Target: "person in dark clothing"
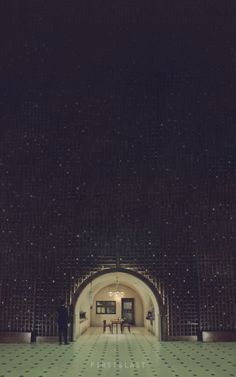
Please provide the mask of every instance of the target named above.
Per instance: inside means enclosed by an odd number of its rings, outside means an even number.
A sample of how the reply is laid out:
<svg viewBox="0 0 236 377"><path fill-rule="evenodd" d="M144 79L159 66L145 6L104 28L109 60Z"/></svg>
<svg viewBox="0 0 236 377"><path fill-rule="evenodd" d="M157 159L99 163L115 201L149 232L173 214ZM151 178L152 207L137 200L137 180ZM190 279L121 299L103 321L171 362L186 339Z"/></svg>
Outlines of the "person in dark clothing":
<svg viewBox="0 0 236 377"><path fill-rule="evenodd" d="M64 339L64 344L67 345L68 343L67 339L68 335L68 328L69 318L67 309L64 304L61 304L58 309L58 321L59 339L59 344L62 344L62 336Z"/></svg>

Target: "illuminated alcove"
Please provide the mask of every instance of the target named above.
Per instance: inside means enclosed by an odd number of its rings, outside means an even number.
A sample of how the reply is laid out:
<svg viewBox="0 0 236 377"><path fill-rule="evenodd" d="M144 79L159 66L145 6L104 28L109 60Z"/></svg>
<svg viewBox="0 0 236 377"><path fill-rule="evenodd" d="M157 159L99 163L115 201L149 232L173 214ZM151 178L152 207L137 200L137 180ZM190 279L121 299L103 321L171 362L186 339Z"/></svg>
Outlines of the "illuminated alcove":
<svg viewBox="0 0 236 377"><path fill-rule="evenodd" d="M102 323L103 319L109 320L110 318L121 317L120 298L116 298L116 302L117 310L115 315L97 314L96 311L96 300L111 300L109 292L115 289L117 278L119 282L120 290L124 292L124 297L134 297L135 325L140 327L144 327L160 340L164 339L163 316L163 308L159 294L142 277L128 271L110 271L112 272L105 271L89 279L83 285L75 295L72 301L73 315L72 339L75 340L85 331L90 327L96 327L100 326L102 332ZM151 319L147 319L148 313L152 313Z"/></svg>

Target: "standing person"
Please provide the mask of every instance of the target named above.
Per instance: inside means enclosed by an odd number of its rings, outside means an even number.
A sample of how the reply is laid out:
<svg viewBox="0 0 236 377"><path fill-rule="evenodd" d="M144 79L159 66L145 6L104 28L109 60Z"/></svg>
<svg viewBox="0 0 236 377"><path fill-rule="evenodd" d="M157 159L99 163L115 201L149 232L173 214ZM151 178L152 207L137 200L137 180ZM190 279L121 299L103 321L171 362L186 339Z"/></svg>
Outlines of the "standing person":
<svg viewBox="0 0 236 377"><path fill-rule="evenodd" d="M58 321L59 339L59 344L62 344L62 335L64 339L64 344L67 345L68 343L67 339L68 335L68 328L69 318L68 311L64 303L61 303L58 309Z"/></svg>

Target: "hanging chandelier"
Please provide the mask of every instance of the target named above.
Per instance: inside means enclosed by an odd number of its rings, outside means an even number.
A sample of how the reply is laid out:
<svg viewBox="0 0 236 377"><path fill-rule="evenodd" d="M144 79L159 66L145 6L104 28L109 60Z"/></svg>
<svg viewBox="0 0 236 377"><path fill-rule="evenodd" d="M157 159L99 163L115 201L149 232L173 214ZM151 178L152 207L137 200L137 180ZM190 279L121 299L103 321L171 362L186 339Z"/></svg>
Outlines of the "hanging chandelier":
<svg viewBox="0 0 236 377"><path fill-rule="evenodd" d="M116 278L115 289L108 292L109 296L113 298L118 299L122 298L124 296L124 292L120 289L120 284L118 279L118 275Z"/></svg>

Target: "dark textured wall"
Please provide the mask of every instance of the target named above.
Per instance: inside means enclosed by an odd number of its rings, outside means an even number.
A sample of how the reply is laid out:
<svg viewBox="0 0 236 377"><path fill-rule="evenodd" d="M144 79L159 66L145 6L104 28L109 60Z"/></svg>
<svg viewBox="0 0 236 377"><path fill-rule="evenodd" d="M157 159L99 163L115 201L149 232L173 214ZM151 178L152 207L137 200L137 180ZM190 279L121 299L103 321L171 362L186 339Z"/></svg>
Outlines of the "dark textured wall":
<svg viewBox="0 0 236 377"><path fill-rule="evenodd" d="M120 265L138 270L154 281L168 308L168 335L194 335L201 330L232 330L235 326L235 163L235 100L234 86L235 70L234 25L231 4L213 1L202 4L190 1L173 6L165 2L123 1L110 2L100 1L68 1L54 7L46 1L29 2L17 1L12 8L10 2L1 2L2 50L0 100L1 122L0 156L1 214L0 263L0 330L27 331L35 327L39 335L52 335L57 332L55 313L59 296L65 297L69 303L72 293L89 272L114 265L119 260Z"/></svg>

